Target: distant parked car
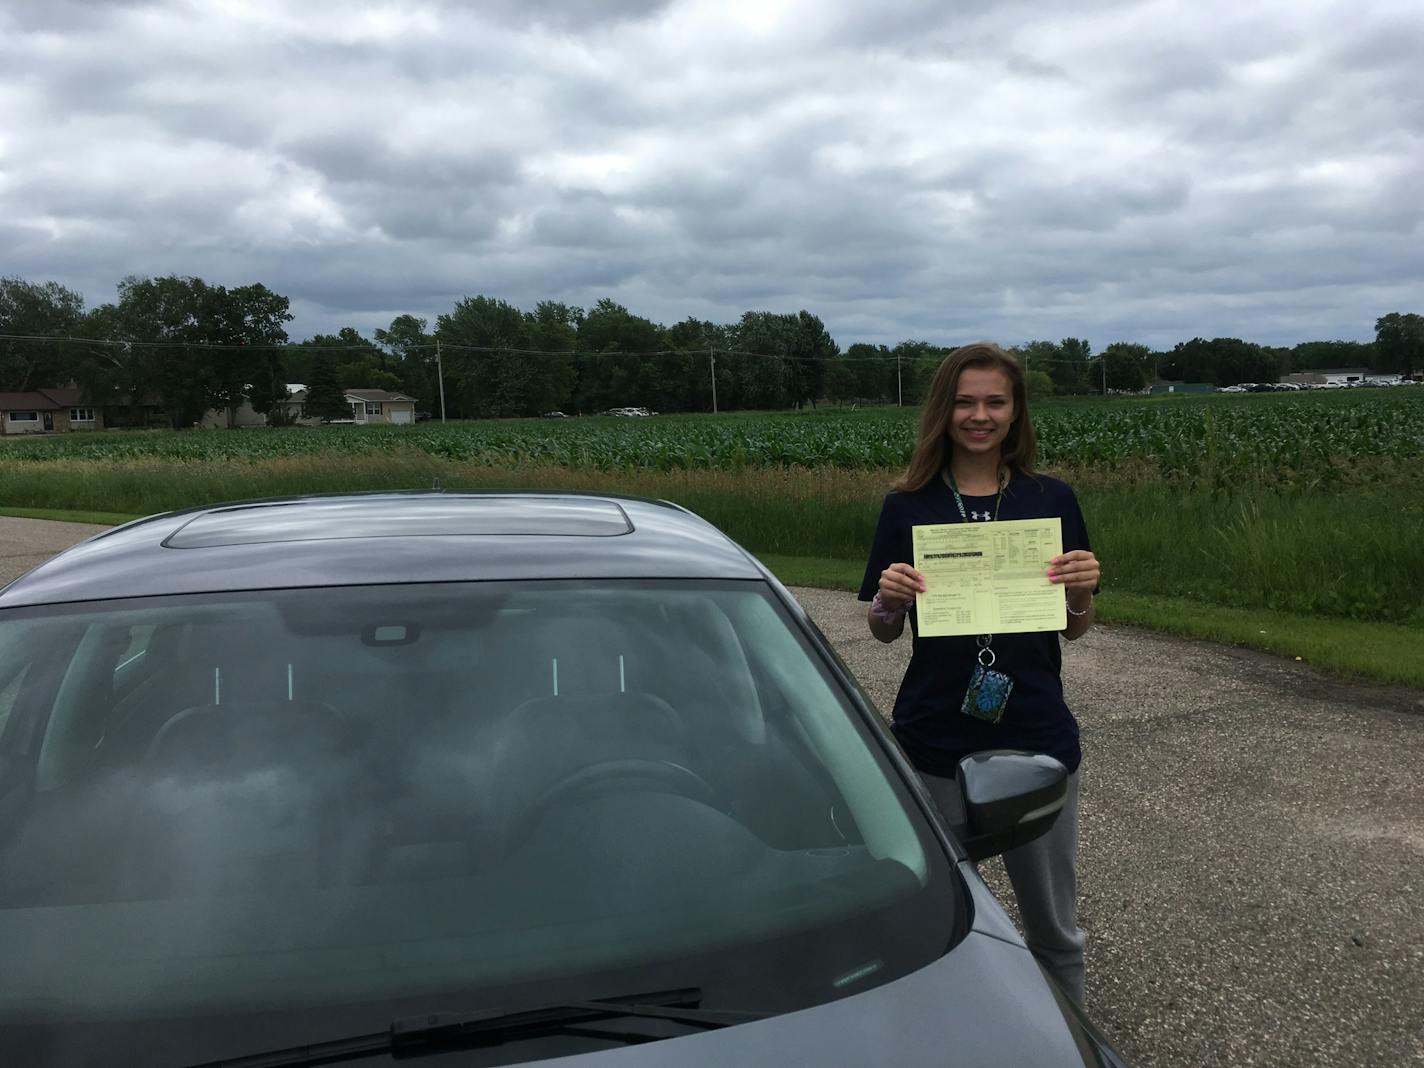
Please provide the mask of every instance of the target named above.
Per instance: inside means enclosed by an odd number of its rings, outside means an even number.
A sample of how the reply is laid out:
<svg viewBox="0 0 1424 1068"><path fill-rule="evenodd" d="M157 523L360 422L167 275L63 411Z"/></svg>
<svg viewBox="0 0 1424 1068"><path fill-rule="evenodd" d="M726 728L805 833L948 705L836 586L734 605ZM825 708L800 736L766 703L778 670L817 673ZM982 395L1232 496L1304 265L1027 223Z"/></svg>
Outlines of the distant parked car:
<svg viewBox="0 0 1424 1068"><path fill-rule="evenodd" d="M429 421L432 417L431 413L427 411L416 411L414 414L414 419L416 422Z"/></svg>
<svg viewBox="0 0 1424 1068"><path fill-rule="evenodd" d="M549 411L542 413L542 418L567 418L566 414L561 411Z"/></svg>
<svg viewBox="0 0 1424 1068"><path fill-rule="evenodd" d="M644 407L619 407L608 409L605 414L621 417L647 417L658 414Z"/></svg>

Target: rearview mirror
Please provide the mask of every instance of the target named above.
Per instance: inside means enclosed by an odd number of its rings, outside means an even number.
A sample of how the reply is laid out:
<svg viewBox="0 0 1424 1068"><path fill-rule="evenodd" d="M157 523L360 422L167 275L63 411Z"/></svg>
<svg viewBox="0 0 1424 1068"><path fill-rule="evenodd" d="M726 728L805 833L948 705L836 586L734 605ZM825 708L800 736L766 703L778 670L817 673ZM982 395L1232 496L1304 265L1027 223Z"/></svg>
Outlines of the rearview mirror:
<svg viewBox="0 0 1424 1068"><path fill-rule="evenodd" d="M1011 750L992 750L972 754L960 761L958 779L964 801L968 829L961 840L972 861L980 861L1020 846L1048 832L1066 801L1068 771L1062 763L1047 755Z"/></svg>

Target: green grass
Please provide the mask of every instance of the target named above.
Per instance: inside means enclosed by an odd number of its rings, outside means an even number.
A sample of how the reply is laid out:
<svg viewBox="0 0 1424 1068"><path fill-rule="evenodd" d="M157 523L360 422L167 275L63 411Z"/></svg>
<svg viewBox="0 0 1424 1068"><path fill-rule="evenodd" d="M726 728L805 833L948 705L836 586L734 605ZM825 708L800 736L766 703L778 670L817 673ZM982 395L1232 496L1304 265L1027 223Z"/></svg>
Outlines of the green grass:
<svg viewBox="0 0 1424 1068"><path fill-rule="evenodd" d="M782 583L788 586L799 586L837 590L858 591L861 582L866 562L814 557L803 557L757 553L758 557Z"/></svg>
<svg viewBox="0 0 1424 1068"><path fill-rule="evenodd" d="M1424 527L1424 482L1392 473L1358 487L1250 486L1227 492L1195 489L1126 472L1106 473L1082 469L1059 472L1077 487L1109 590L1255 609L1424 628L1424 554L1411 551L1406 534ZM139 515L225 501L318 492L429 488L437 478L446 489L560 489L626 493L677 501L704 516L758 554L855 561L865 554L892 471L831 468L749 468L741 470L609 470L537 466L495 467L405 451L373 456L306 455L258 460L172 461L151 457L119 461L67 460L0 465L0 506Z"/></svg>
<svg viewBox="0 0 1424 1068"><path fill-rule="evenodd" d="M1424 484L1414 481L1333 491L1259 487L1230 493L1179 491L1157 484L1111 488L1083 486L1079 493L1109 589L1248 608L1424 628L1424 555L1409 548L1410 532L1424 528Z"/></svg>
<svg viewBox="0 0 1424 1068"><path fill-rule="evenodd" d="M1207 605L1179 598L1158 597L1124 592L1099 599L1099 616L1105 622L1138 626L1185 636L1249 647L1303 662L1332 674L1424 688L1424 634L1416 628L1377 623L1326 619L1283 612Z"/></svg>

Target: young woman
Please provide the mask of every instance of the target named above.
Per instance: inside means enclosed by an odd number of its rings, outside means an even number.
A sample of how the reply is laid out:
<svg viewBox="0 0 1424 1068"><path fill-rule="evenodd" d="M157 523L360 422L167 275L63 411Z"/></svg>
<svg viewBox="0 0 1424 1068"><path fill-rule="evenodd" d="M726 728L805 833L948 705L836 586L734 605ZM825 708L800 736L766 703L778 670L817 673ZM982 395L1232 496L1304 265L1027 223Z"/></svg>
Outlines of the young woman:
<svg viewBox="0 0 1424 1068"><path fill-rule="evenodd" d="M961 794L954 779L960 759L980 749L1011 748L1047 753L1062 762L1070 772L1066 805L1048 834L1004 855L1029 947L1072 999L1082 1004L1084 934L1076 922L1076 869L1079 730L1063 698L1059 633L1050 632L923 638L918 635L914 600L926 589L925 578L913 567L912 528L916 525L1060 518L1064 551L1050 562L1047 579L1065 587L1068 615L1063 637L1074 640L1091 628L1100 572L1075 495L1065 482L1034 473L1035 438L1027 407L1023 373L1015 358L996 345L976 342L953 351L938 368L923 406L918 437L908 470L885 499L859 597L871 602L867 622L882 643L897 640L910 619L913 652L894 705L892 730L951 825L965 823ZM989 710L964 701L975 668L987 659L1013 680L1006 702ZM994 656L980 656L986 644Z"/></svg>

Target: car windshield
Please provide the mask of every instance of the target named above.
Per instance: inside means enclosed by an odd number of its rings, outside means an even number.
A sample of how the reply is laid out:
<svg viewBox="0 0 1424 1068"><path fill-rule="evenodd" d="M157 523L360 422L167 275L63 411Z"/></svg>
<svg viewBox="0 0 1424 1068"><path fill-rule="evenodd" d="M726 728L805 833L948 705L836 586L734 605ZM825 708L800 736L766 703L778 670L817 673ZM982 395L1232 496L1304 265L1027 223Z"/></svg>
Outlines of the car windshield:
<svg viewBox="0 0 1424 1068"><path fill-rule="evenodd" d="M507 1008L681 987L700 987L703 1007L780 1012L856 993L923 966L962 936L966 915L948 859L840 682L764 582L617 581L345 587L143 599L0 612L0 1062L35 1064L86 1062L108 1042L152 1042L146 1063L185 1063L388 1027L393 1018L426 1011Z"/></svg>

